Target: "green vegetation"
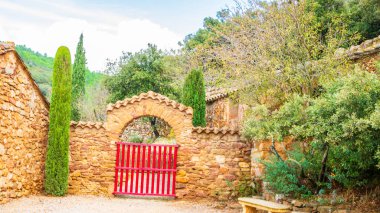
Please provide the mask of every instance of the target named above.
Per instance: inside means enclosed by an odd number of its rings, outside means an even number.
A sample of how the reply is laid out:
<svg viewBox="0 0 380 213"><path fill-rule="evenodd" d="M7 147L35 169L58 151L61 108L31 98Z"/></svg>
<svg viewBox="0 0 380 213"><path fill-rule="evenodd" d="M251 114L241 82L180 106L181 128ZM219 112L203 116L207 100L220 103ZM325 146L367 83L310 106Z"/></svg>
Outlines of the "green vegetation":
<svg viewBox="0 0 380 213"><path fill-rule="evenodd" d="M50 99L51 94L52 76L53 62L54 58L43 55L30 49L23 45L17 45L16 50L23 60L29 69L33 78L36 82L40 88L43 94L49 99Z"/></svg>
<svg viewBox="0 0 380 213"><path fill-rule="evenodd" d="M127 97L131 97L134 95L138 95L143 92L153 91L167 96L173 98L177 98L178 93L173 86L172 80L173 76L167 72L163 59L166 54L162 51L158 49L155 45L149 44L147 49L142 50L136 53L124 53L120 58L120 60L108 63L107 72L111 75L106 79L105 84L110 93L110 102L114 102L118 100L122 100Z"/></svg>
<svg viewBox="0 0 380 213"><path fill-rule="evenodd" d="M70 126L71 104L72 76L71 56L68 48L62 46L57 51L54 62L52 95L49 116L49 126L48 141L47 154L45 166L45 191L49 194L60 196L64 195L66 193L68 186L69 164L69 136Z"/></svg>
<svg viewBox="0 0 380 213"><path fill-rule="evenodd" d="M203 74L202 70L198 69L193 69L187 76L183 87L182 98L182 103L193 108L193 125L196 126L202 126L202 127L206 126L206 99L204 81Z"/></svg>
<svg viewBox="0 0 380 213"><path fill-rule="evenodd" d="M16 50L23 60L29 69L31 73L33 78L47 99L50 100L51 96L52 78L52 73L54 58L49 57L45 54L38 53L27 47L23 45L16 45ZM101 73L91 71L86 68L85 80L86 84L85 83L86 89L89 88L95 87L101 84L101 80L105 79L106 75Z"/></svg>
<svg viewBox="0 0 380 213"><path fill-rule="evenodd" d="M85 50L83 46L83 34L81 34L80 37L77 47L75 57L73 68L72 85L72 98L71 115L71 119L75 121L79 121L81 117L81 115L79 109L79 101L83 96L85 93L85 81L86 67L86 63Z"/></svg>
<svg viewBox="0 0 380 213"><path fill-rule="evenodd" d="M324 83L322 88L324 92L317 98L302 97L297 94L288 100L277 110L271 112L263 105L255 107L245 127L245 135L250 138L258 140L269 139L281 142L285 136L292 136L301 149L297 151L289 151L285 160L279 156L274 161L264 163L267 166L265 180L269 182L272 189L276 192L295 195L307 194L310 192L317 193L321 190L327 190L339 186L343 188L354 188L373 183L380 173L376 167L380 161L376 152L380 147L380 128L378 120L380 112L380 80L377 75L361 71L357 71L350 75ZM276 155L276 150L272 146L273 151ZM274 178L281 176L281 180Z"/></svg>

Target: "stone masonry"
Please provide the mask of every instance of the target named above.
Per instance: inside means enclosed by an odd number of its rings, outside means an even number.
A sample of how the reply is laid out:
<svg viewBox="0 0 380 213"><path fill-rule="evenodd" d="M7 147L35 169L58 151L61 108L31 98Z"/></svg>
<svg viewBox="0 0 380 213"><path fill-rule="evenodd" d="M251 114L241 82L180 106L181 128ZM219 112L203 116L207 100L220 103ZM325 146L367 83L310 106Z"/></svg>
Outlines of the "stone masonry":
<svg viewBox="0 0 380 213"><path fill-rule="evenodd" d="M0 143L0 203L4 203L14 198L22 197L26 195L39 193L43 190L44 170L45 155L47 142L48 124L48 115L49 105L35 83L32 79L26 67L14 49L14 43L4 43L0 42Z"/></svg>
<svg viewBox="0 0 380 213"><path fill-rule="evenodd" d="M193 128L192 123L192 109L169 99L157 93L148 92L123 101L119 101L114 104L108 106L107 115L107 121L103 123L80 122L71 124L70 159L70 170L69 193L76 194L96 194L111 195L113 188L116 146L115 142L119 141L120 137L127 125L135 119L145 116L155 116L167 122L173 129L179 149L177 163L177 187L176 194L178 198L190 199L195 198L213 198L226 200L234 196L235 189L241 182L250 178L250 145L243 140L237 130L225 128Z"/></svg>

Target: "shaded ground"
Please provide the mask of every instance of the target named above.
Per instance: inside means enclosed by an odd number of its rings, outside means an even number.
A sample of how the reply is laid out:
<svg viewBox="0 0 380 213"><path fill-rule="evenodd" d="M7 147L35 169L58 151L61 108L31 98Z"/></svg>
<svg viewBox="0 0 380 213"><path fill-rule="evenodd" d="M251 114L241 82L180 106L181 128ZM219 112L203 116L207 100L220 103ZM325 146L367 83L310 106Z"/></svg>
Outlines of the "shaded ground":
<svg viewBox="0 0 380 213"><path fill-rule="evenodd" d="M89 212L94 213L126 212L169 213L195 212L200 213L216 212L229 213L239 212L239 209L215 209L211 205L204 203L199 203L186 201L170 200L134 199L135 198L113 198L89 196L78 196L56 197L36 196L32 196L27 198L21 198L10 202L6 204L0 205L0 213L22 213L41 212L48 213L52 212L57 213L85 213Z"/></svg>

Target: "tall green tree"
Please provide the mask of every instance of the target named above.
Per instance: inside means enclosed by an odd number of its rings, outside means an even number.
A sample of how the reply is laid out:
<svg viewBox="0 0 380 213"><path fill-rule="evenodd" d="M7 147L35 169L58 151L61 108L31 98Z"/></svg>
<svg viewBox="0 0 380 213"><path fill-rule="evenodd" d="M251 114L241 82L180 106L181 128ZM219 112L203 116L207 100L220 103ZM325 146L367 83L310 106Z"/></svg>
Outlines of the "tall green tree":
<svg viewBox="0 0 380 213"><path fill-rule="evenodd" d="M183 89L182 98L182 103L193 108L193 125L196 126L202 126L202 127L206 126L206 100L203 72L199 69L193 69L186 78Z"/></svg>
<svg viewBox="0 0 380 213"><path fill-rule="evenodd" d="M69 163L69 138L71 107L72 71L71 62L71 57L69 49L67 47L61 46L57 51L54 61L53 73L52 94L49 117L49 126L48 141L47 154L45 166L45 191L49 194L61 196L66 193L68 185Z"/></svg>
<svg viewBox="0 0 380 213"><path fill-rule="evenodd" d="M80 98L85 94L85 83L86 67L86 63L85 50L83 46L83 34L81 34L80 37L77 47L75 57L73 68L72 85L72 94L71 119L75 121L79 121L81 117L80 113L79 106L78 106Z"/></svg>

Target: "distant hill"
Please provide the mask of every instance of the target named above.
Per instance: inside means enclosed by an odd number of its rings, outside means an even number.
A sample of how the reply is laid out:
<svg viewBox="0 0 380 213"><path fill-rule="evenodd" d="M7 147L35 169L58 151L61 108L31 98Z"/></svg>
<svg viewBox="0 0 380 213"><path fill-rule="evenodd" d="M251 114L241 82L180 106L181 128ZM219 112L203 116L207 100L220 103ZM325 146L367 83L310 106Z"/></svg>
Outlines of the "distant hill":
<svg viewBox="0 0 380 213"><path fill-rule="evenodd" d="M33 50L29 48L24 45L16 45L16 50L23 60L28 67L31 73L33 78L36 82L44 95L45 95L49 101L51 96L52 78L52 73L54 58L50 57L45 54L42 54ZM94 85L99 84L106 76L105 74L94 72L89 71L91 70L86 70L86 87L90 87Z"/></svg>

